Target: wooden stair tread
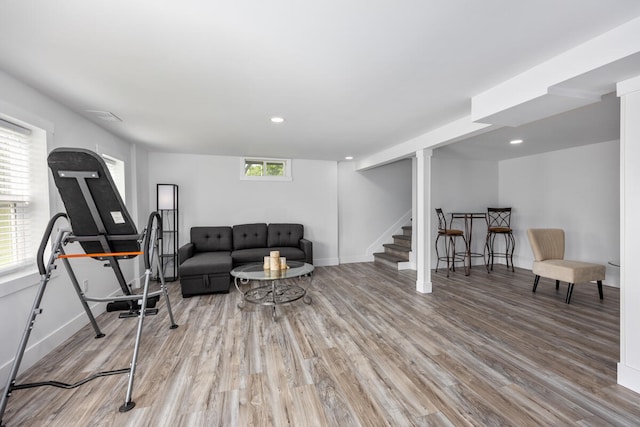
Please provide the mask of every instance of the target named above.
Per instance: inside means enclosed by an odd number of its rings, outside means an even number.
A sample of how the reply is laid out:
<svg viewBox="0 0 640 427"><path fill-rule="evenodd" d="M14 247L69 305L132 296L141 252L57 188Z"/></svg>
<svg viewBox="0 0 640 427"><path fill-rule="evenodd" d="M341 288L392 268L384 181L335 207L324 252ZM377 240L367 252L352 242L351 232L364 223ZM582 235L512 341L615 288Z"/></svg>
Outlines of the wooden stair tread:
<svg viewBox="0 0 640 427"><path fill-rule="evenodd" d="M402 234L398 234L392 235L393 243L387 243L382 245L385 252L374 253L374 262L378 265L385 268L389 268L398 271L400 263L406 263L410 261L410 255L412 251L412 225L407 226L401 226Z"/></svg>
<svg viewBox="0 0 640 427"><path fill-rule="evenodd" d="M378 257L387 261L394 262L406 262L407 260L403 258L392 255L387 253L381 252L379 253L373 253L374 257Z"/></svg>
<svg viewBox="0 0 640 427"><path fill-rule="evenodd" d="M383 244L383 247L388 249L393 250L404 252L411 252L411 248L406 246L398 245L390 243L386 243L388 244Z"/></svg>

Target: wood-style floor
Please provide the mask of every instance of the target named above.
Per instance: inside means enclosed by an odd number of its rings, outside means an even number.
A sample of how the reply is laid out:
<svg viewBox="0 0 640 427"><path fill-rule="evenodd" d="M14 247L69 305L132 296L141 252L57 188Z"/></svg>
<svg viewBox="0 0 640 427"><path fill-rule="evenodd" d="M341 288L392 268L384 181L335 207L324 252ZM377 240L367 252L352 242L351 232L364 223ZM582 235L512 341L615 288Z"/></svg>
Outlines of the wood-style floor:
<svg viewBox="0 0 640 427"><path fill-rule="evenodd" d="M238 292L181 299L178 282L169 284L178 328L171 331L163 304L159 316L147 317L133 397L137 407L126 413L117 412L125 397L127 375L99 378L71 391L47 387L13 392L3 421L9 426L339 426L487 425L516 426L539 425L640 426L640 396L616 384L616 365L619 359L619 289L605 287L603 302L599 300L596 285L576 285L570 305L564 303L566 283L556 292L554 282L542 279L536 294L532 294L532 272L518 268L514 274L500 264L490 275L481 267L474 268L468 278L458 271L447 279L442 272L433 274L433 294L420 294L415 291L415 275L390 271L367 262L315 269L311 306L300 301L278 308L278 320L272 321L270 308L248 304L244 310L237 309ZM97 319L107 336L97 341L87 326L21 377L19 382L49 379L74 382L96 371L129 366L136 319L119 320L115 313L106 313Z"/></svg>

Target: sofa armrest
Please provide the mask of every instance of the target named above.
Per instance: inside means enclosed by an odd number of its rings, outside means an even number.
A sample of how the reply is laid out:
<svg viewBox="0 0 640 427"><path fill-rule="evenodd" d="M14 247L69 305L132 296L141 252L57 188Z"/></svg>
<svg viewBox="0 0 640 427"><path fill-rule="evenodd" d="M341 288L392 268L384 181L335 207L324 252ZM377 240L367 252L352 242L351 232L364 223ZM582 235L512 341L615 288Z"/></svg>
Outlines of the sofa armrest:
<svg viewBox="0 0 640 427"><path fill-rule="evenodd" d="M188 243L180 247L178 251L178 255L179 265L183 263L185 261L193 256L195 252L195 245L192 243Z"/></svg>
<svg viewBox="0 0 640 427"><path fill-rule="evenodd" d="M313 250L312 243L311 241L304 238L303 238L299 240L299 245L300 249L304 252L305 258L305 262L311 264L313 264Z"/></svg>

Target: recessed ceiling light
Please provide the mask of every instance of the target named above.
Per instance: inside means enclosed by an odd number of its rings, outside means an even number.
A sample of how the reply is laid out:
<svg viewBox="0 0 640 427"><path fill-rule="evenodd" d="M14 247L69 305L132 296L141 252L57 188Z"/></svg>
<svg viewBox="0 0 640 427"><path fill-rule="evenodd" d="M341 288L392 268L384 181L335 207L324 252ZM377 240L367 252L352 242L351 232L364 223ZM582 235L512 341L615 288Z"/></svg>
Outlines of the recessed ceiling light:
<svg viewBox="0 0 640 427"><path fill-rule="evenodd" d="M274 123L282 123L286 120L284 118L280 117L273 117L269 120Z"/></svg>
<svg viewBox="0 0 640 427"><path fill-rule="evenodd" d="M523 140L521 139L515 139L510 141L510 144L519 144L523 142Z"/></svg>
<svg viewBox="0 0 640 427"><path fill-rule="evenodd" d="M345 160L353 160L353 156L347 156L346 155Z"/></svg>

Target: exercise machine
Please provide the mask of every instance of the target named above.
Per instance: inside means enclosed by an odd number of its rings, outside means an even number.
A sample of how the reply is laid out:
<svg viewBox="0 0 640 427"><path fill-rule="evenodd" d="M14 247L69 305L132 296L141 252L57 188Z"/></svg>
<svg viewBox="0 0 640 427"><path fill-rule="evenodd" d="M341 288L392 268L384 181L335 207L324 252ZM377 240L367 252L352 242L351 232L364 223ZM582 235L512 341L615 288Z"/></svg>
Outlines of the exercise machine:
<svg viewBox="0 0 640 427"><path fill-rule="evenodd" d="M145 316L157 313L156 303L163 296L170 321L170 329L177 328L173 315L162 268L158 268L160 290L150 291L153 263L159 264L159 252L162 236L162 220L158 212L152 212L143 231L138 233L103 159L92 151L76 148L57 148L48 155L48 164L67 213L58 213L50 219L38 249L36 260L40 276L39 287L0 402L0 426L4 426L2 419L9 399L15 391L35 387L50 386L68 389L74 388L100 377L128 373L128 383L124 403L119 408L120 413L131 410L135 405L132 399L134 380ZM89 302L107 303L107 311L123 311L119 317L138 317L130 367L100 372L72 384L52 380L21 384L15 381L36 319L43 311L41 304L44 293L58 262L62 263L95 332L95 339L104 337L89 306ZM70 261L75 258L91 258L112 269L121 288L122 295L101 297L87 295L80 286ZM135 293L126 282L119 264L120 260L133 259L142 256L145 270L142 293ZM75 242L82 249L82 253L66 253L64 247ZM45 252L50 242L50 252L45 263ZM54 227L58 231L51 241Z"/></svg>

